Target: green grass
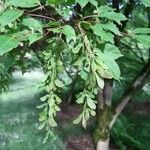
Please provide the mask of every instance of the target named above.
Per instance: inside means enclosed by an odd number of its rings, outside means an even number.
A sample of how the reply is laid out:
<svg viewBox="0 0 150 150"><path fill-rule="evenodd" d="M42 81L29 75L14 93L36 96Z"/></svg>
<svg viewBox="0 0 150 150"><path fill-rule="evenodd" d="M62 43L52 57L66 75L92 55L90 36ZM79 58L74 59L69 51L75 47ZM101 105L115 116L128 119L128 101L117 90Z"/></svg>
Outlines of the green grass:
<svg viewBox="0 0 150 150"><path fill-rule="evenodd" d="M33 77L29 79L21 76L17 76L14 80L11 86L9 91L1 95L0 96L0 150L54 150L66 150L65 145L62 139L61 138L57 138L57 140L50 139L46 144L42 144L43 139L45 134L37 129L38 125L38 111L36 107L40 101L39 99L40 95L40 90L38 89L40 81L38 77ZM58 137L57 133L55 136ZM31 75L32 77L32 72Z"/></svg>

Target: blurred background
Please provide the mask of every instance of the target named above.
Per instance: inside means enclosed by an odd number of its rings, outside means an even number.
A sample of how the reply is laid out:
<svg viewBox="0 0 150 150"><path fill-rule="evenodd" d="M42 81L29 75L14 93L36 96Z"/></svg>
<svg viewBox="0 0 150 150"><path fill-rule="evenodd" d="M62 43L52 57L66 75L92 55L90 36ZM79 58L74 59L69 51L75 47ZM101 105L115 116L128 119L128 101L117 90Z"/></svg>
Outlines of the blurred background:
<svg viewBox="0 0 150 150"><path fill-rule="evenodd" d="M44 78L44 74L38 64L40 64L39 60L33 53L25 57L28 64L28 71L27 69L23 75L21 68L15 68L12 75L12 79L10 82L9 90L0 95L0 150L41 150L67 150L65 149L74 150L85 150L83 149L90 150L94 149L91 136L94 122L94 118L89 125L88 129L86 130L80 125L77 126L72 124L72 119L76 117L79 114L80 110L74 103L74 97L68 107L67 112L60 112L57 119L59 123L58 127L54 129L51 137L46 144L42 144L44 138L46 133L37 129L38 125L38 115L39 111L36 107L40 102L40 97L45 93L44 89L40 88L41 83ZM150 150L149 144L150 140L150 83L148 82L143 89L138 92L132 99L125 110L116 123L111 133L111 144L114 149L123 150L137 150L135 149L144 150ZM113 103L116 103L119 98L124 91L128 84L136 74L140 65L138 66L135 61L132 62L127 59L123 58L119 62L121 66L126 66L126 70L124 69L122 74L122 82L120 83L116 82L115 85L113 99ZM78 86L74 89L74 93L80 89L80 79L77 84ZM64 97L63 100L67 100L67 96ZM66 83L68 80L66 76ZM124 78L127 80L123 80Z"/></svg>

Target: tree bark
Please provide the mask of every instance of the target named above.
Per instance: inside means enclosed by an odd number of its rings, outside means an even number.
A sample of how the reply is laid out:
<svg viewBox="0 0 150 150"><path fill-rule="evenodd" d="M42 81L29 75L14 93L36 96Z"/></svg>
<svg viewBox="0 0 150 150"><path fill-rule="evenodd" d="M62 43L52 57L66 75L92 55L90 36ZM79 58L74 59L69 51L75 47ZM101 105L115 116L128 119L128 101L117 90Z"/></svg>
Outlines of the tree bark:
<svg viewBox="0 0 150 150"><path fill-rule="evenodd" d="M104 79L105 84L103 90L99 90L98 97L97 101L98 101L97 115L96 122L96 127L94 133L94 138L96 145L96 149L99 150L109 150L109 137L110 132L109 125L112 119L111 103L112 97L113 80L108 79Z"/></svg>
<svg viewBox="0 0 150 150"><path fill-rule="evenodd" d="M109 150L109 138L103 141L100 140L98 141L96 149L99 150Z"/></svg>
<svg viewBox="0 0 150 150"><path fill-rule="evenodd" d="M102 93L104 95L99 98L101 98L100 102L103 102L103 107L100 107L97 117L97 124L96 128L94 132L94 138L96 145L96 149L99 150L109 150L109 141L110 131L114 124L116 120L124 108L131 98L134 93L138 90L142 88L150 77L150 59L147 64L144 67L139 74L133 81L131 84L131 85L126 91L123 96L122 95L121 101L116 108L116 112L114 116L110 106L111 105L107 105L106 99L109 100L107 99L111 100L112 99L112 95L110 94L112 91L112 84L110 84L110 81L105 83L105 86Z"/></svg>
<svg viewBox="0 0 150 150"><path fill-rule="evenodd" d="M104 81L105 85L104 83L103 96L104 104L109 107L111 107L112 95L113 81L114 80L108 79L104 79Z"/></svg>
<svg viewBox="0 0 150 150"><path fill-rule="evenodd" d="M104 106L104 108L100 110L99 111L98 115L97 116L97 123L93 136L94 136L94 140L96 145L96 150L108 150L109 148L109 142L110 132L109 125L112 119L112 113L110 108L106 106Z"/></svg>

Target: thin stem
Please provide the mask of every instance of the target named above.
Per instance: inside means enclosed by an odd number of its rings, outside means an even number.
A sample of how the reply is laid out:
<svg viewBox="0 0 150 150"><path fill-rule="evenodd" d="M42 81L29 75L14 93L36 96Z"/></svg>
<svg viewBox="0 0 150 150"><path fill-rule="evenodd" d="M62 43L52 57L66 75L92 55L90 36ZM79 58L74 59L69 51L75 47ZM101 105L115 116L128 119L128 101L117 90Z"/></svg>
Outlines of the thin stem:
<svg viewBox="0 0 150 150"><path fill-rule="evenodd" d="M55 19L47 16L35 14L27 14L30 16L38 17L47 19L55 21Z"/></svg>
<svg viewBox="0 0 150 150"><path fill-rule="evenodd" d="M94 15L86 16L81 18L79 21L84 20L89 18L93 18L98 17L98 14L96 14Z"/></svg>
<svg viewBox="0 0 150 150"><path fill-rule="evenodd" d="M44 9L47 13L48 14L51 16L50 12L42 5L40 3L40 7Z"/></svg>
<svg viewBox="0 0 150 150"><path fill-rule="evenodd" d="M40 7L34 9L28 12L30 13L34 12L38 10L42 10L42 9L41 5Z"/></svg>

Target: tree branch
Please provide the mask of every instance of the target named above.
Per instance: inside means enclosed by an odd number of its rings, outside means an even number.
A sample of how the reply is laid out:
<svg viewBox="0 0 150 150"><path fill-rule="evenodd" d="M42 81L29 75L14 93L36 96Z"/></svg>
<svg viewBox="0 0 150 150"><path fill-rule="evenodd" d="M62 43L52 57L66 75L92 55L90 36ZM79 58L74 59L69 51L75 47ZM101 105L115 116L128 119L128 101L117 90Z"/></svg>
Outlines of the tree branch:
<svg viewBox="0 0 150 150"><path fill-rule="evenodd" d="M100 109L101 111L104 107L104 101L102 91L101 89L98 90L97 99L97 112L98 114Z"/></svg>
<svg viewBox="0 0 150 150"><path fill-rule="evenodd" d="M146 82L150 77L150 59L148 62L141 71L139 75L134 79L131 85L126 91L122 97L120 101L121 101L116 108L116 114L114 115L112 120L110 124L110 127L111 129L114 124L116 120L125 107L128 102L130 101L131 97L136 91L144 86Z"/></svg>
<svg viewBox="0 0 150 150"><path fill-rule="evenodd" d="M104 79L104 84L105 82L104 87L102 90L100 88L97 95L97 110L98 108L97 112L99 113L99 111L104 109L104 106L111 107L112 97L113 82L113 80L111 79Z"/></svg>
<svg viewBox="0 0 150 150"><path fill-rule="evenodd" d="M111 107L112 95L113 84L113 80L111 79L104 79L105 84L103 90L103 96L104 102L106 106Z"/></svg>
<svg viewBox="0 0 150 150"><path fill-rule="evenodd" d="M42 18L48 19L54 21L55 21L55 19L47 16L35 14L27 14L30 16Z"/></svg>

